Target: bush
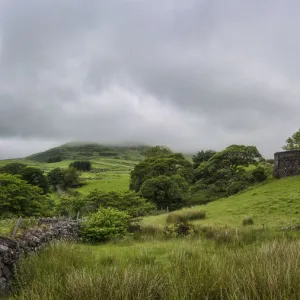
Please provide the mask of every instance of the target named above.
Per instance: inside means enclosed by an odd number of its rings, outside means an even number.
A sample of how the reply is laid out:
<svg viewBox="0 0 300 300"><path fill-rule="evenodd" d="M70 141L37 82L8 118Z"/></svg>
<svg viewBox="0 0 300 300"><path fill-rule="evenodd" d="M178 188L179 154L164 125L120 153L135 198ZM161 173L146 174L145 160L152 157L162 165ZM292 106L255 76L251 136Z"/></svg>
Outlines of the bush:
<svg viewBox="0 0 300 300"><path fill-rule="evenodd" d="M206 215L207 214L203 211L191 210L185 210L187 211L177 212L176 212L168 214L166 221L168 223L185 223L189 221L196 220L200 220L205 219Z"/></svg>
<svg viewBox="0 0 300 300"><path fill-rule="evenodd" d="M61 156L57 155L58 156L52 156L48 158L47 163L52 163L61 162L62 160Z"/></svg>
<svg viewBox="0 0 300 300"><path fill-rule="evenodd" d="M189 224L185 222L180 222L182 223L177 223L173 225L169 226L165 226L163 232L166 237L175 237L186 236L191 234L196 233L195 228L192 224Z"/></svg>
<svg viewBox="0 0 300 300"><path fill-rule="evenodd" d="M254 222L252 218L253 217L247 217L245 218L244 218L242 222L243 226L252 225L254 224Z"/></svg>
<svg viewBox="0 0 300 300"><path fill-rule="evenodd" d="M261 166L259 166L252 171L252 175L255 181L258 182L262 182L266 180L267 178L267 176L265 168Z"/></svg>
<svg viewBox="0 0 300 300"><path fill-rule="evenodd" d="M83 224L82 229L82 236L84 240L91 242L102 242L111 240L115 238L120 238L126 235L128 229L129 223L129 216L124 212L117 210L113 208L100 208L97 212L91 215L87 221Z"/></svg>
<svg viewBox="0 0 300 300"><path fill-rule="evenodd" d="M69 166L70 167L72 167L80 171L89 171L91 170L91 166L92 166L90 161L76 161L72 162Z"/></svg>

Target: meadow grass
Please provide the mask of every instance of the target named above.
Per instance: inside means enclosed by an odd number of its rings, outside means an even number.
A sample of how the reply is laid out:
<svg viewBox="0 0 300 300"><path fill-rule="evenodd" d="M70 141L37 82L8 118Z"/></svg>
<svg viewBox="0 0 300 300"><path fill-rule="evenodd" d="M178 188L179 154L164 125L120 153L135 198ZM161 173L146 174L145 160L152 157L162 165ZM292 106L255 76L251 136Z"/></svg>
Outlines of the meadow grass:
<svg viewBox="0 0 300 300"><path fill-rule="evenodd" d="M206 214L204 211L193 209L186 209L179 211L170 213L167 215L166 220L167 223L172 223L189 222L195 220L200 220L205 219Z"/></svg>
<svg viewBox="0 0 300 300"><path fill-rule="evenodd" d="M276 234L265 232L254 232L248 231L243 233L234 233L239 243L235 243L231 240L226 240L223 244L213 239L209 240L203 237L189 238L181 238L166 240L153 240L141 242L134 242L130 240L97 246L64 243L60 242L49 247L38 254L24 259L18 269L15 284L14 293L9 299L59 299L63 300L124 299L187 299L191 300L196 299L299 299L300 291L300 254L299 250L300 244L299 237L286 234ZM258 236L262 239L252 239ZM248 244L246 236L250 238Z"/></svg>
<svg viewBox="0 0 300 300"><path fill-rule="evenodd" d="M296 224L300 224L300 176L283 178L279 180L273 179L262 185L253 187L246 191L236 195L227 198L223 198L210 203L189 208L192 211L206 211L206 219L193 221L194 224L203 224L217 226L225 226L237 227L242 226L243 218L252 217L255 226L279 227ZM162 226L166 225L168 214L161 214L163 215L145 217L142 221L142 224L147 225L156 224ZM179 213L185 212L186 208L175 212Z"/></svg>
<svg viewBox="0 0 300 300"><path fill-rule="evenodd" d="M105 191L129 191L130 172L138 161L134 160L127 160L123 159L109 158L102 157L100 158L91 160L92 166L92 172L82 172L80 177L84 185L76 190L77 190L83 194L87 194L89 192L94 189L101 189ZM4 166L10 163L17 162L25 164L32 167L36 167L42 169L46 174L53 169L58 168L67 168L73 160L65 160L60 162L54 163L44 163L30 160L26 159L11 159L9 160L0 160L0 167ZM57 199L57 195L53 194L52 193L51 197Z"/></svg>

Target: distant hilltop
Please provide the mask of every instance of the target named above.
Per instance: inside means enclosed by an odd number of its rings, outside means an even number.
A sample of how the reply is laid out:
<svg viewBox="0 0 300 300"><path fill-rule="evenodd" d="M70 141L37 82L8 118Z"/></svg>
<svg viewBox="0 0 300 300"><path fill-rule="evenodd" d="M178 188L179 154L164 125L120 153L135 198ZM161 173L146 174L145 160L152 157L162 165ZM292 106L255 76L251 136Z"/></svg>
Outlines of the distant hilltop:
<svg viewBox="0 0 300 300"><path fill-rule="evenodd" d="M97 159L95 158L104 157L121 158L125 159L132 158L142 158L143 152L151 146L128 144L124 145L107 145L95 143L88 143L72 142L38 153L31 155L25 158L39 162L49 162L47 163L58 162L64 160Z"/></svg>

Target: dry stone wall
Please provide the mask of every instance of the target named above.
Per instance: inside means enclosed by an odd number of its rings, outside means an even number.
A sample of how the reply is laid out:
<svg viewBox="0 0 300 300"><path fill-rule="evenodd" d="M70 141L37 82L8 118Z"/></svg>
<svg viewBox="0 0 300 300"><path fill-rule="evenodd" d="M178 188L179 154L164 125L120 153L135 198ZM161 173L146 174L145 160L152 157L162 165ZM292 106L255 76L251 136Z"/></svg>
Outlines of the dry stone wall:
<svg viewBox="0 0 300 300"><path fill-rule="evenodd" d="M299 175L300 173L300 150L292 150L294 151L290 151L278 152L274 154L274 177L278 178L282 178L282 177Z"/></svg>
<svg viewBox="0 0 300 300"><path fill-rule="evenodd" d="M79 221L73 221L57 219L40 219L38 227L28 230L16 239L12 239L5 237L0 237L0 295L5 295L11 288L14 270L21 256L29 253L36 252L52 240L62 239L75 241L79 239L80 226L81 222Z"/></svg>

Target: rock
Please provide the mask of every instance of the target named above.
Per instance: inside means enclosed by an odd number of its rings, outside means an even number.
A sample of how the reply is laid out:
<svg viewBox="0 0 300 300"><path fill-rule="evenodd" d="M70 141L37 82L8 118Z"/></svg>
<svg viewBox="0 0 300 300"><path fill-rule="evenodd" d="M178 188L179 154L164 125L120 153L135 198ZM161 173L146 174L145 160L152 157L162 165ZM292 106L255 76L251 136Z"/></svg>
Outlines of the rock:
<svg viewBox="0 0 300 300"><path fill-rule="evenodd" d="M57 239L62 239L75 241L79 239L79 235L81 222L53 218L55 219L39 219L39 226L43 227L32 228L23 233L16 241L5 237L0 237L0 294L6 293L12 284L13 272L14 268L20 257L20 251L26 255L39 250L45 246L50 241Z"/></svg>
<svg viewBox="0 0 300 300"><path fill-rule="evenodd" d="M10 249L8 247L4 245L0 245L0 253L4 253L8 251Z"/></svg>

